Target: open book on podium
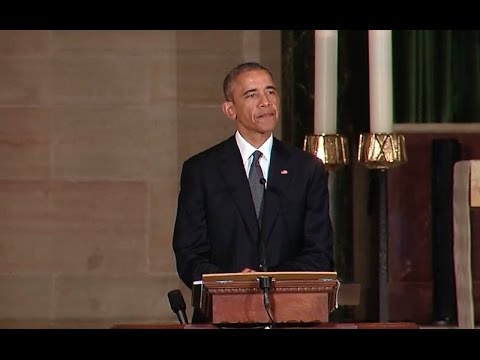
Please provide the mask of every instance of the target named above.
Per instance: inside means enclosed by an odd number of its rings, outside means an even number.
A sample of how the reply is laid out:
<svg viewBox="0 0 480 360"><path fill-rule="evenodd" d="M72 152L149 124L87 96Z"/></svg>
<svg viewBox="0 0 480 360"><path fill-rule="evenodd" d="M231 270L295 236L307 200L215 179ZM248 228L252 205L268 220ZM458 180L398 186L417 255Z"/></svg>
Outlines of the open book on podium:
<svg viewBox="0 0 480 360"><path fill-rule="evenodd" d="M276 323L313 323L328 322L330 313L338 307L337 297L340 285L336 272L316 272L301 271L297 272L261 272L204 274L202 280L194 283L192 291L192 306L198 309L214 324L267 324L272 321L265 306L265 292L260 286L260 279L268 277L271 284L269 291L270 310Z"/></svg>

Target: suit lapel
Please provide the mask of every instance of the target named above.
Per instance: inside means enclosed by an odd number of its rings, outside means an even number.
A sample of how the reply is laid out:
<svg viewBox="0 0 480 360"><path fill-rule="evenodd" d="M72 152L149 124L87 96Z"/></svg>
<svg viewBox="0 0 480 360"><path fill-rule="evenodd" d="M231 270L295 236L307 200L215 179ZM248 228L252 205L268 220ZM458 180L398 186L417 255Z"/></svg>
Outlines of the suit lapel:
<svg viewBox="0 0 480 360"><path fill-rule="evenodd" d="M270 234L276 221L281 209L282 194L287 192L291 177L290 173L292 170L289 161L290 155L281 142L274 138L271 156L271 160L268 179L267 190L265 196L265 214L263 226L265 227L266 241L268 242Z"/></svg>
<svg viewBox="0 0 480 360"><path fill-rule="evenodd" d="M234 135L225 142L224 150L221 154L221 172L223 176L235 203L236 204L250 234L250 238L255 241L258 236L258 223L247 177L246 176L240 152L236 143Z"/></svg>

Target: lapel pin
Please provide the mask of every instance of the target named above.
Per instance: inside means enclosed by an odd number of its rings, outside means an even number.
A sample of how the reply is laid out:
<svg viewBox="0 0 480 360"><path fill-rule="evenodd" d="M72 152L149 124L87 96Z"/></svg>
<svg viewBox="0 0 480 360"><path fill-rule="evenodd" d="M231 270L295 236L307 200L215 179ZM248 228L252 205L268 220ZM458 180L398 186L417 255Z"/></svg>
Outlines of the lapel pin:
<svg viewBox="0 0 480 360"><path fill-rule="evenodd" d="M288 170L284 169L285 170L281 170L280 174L284 175L288 174Z"/></svg>

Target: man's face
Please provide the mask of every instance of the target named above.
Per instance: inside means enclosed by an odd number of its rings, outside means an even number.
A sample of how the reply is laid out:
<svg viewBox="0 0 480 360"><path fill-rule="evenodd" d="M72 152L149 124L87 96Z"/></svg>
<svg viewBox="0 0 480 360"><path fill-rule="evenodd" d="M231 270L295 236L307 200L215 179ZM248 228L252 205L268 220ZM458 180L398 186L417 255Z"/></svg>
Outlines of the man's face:
<svg viewBox="0 0 480 360"><path fill-rule="evenodd" d="M251 134L255 133L266 134L270 134L274 129L278 122L280 105L278 92L272 79L266 70L254 70L242 73L235 79L232 90L232 101L228 102L231 106L229 117L233 119L237 122L237 127L242 134Z"/></svg>

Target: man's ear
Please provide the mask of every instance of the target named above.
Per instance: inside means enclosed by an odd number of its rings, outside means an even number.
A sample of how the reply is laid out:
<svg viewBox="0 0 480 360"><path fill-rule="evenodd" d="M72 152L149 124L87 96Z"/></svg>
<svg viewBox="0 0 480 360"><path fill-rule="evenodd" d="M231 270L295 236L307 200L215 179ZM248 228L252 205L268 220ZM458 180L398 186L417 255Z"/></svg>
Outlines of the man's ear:
<svg viewBox="0 0 480 360"><path fill-rule="evenodd" d="M224 101L222 105L222 109L225 115L232 120L235 120L236 118L236 113L234 104L230 101Z"/></svg>

